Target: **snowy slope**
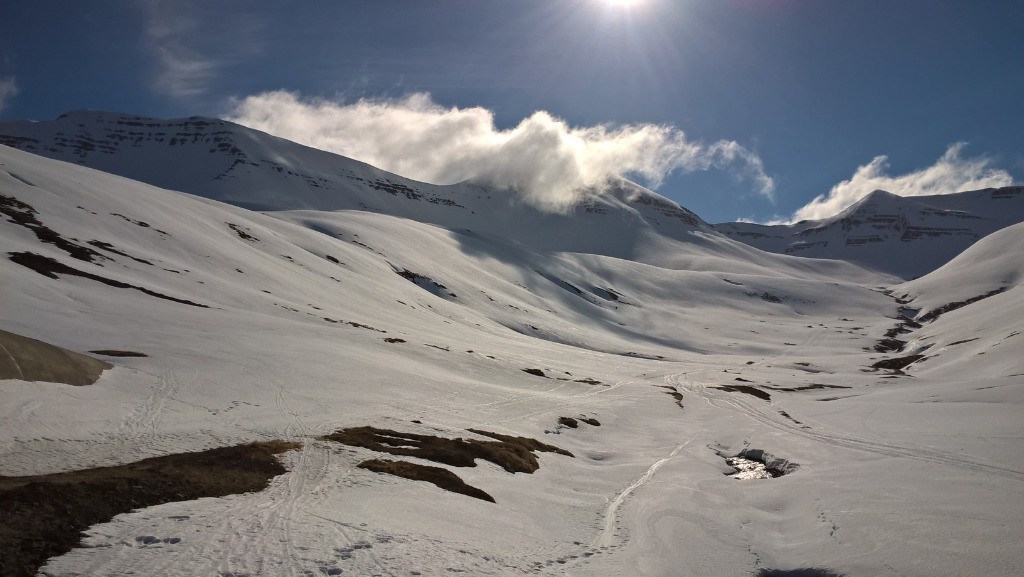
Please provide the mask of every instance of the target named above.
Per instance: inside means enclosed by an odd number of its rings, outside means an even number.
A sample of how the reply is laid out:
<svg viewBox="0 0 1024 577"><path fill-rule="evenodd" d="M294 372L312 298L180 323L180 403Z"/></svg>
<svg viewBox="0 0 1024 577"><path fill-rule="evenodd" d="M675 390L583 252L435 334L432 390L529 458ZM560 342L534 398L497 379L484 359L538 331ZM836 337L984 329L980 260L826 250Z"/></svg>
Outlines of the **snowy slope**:
<svg viewBox="0 0 1024 577"><path fill-rule="evenodd" d="M925 357L910 367L912 374L952 374L966 378L981 373L1001 376L1006 384L987 382L979 388L999 397L1004 386L1019 386L1021 377L1020 362L1023 341L1019 311L1024 310L1024 263L1019 255L1020 247L1024 246L1024 224L1018 224L989 235L936 271L919 279L892 288L906 302L904 311L908 317L921 321L922 327L910 333L911 345Z"/></svg>
<svg viewBox="0 0 1024 577"><path fill-rule="evenodd" d="M715 225L716 229L729 237L766 251L815 258L839 259L857 263L872 269L910 279L926 274L947 262L979 239L997 230L1024 220L1024 187L1006 187L946 195L902 197L880 190L874 192L836 216L818 221L803 221L788 225L763 225L751 223L724 223Z"/></svg>
<svg viewBox="0 0 1024 577"><path fill-rule="evenodd" d="M108 359L117 365L89 388L0 380L0 475L17 475L100 466L158 455L265 439L300 440L304 447L285 456L290 470L262 493L170 504L129 513L91 529L84 547L49 562L46 574L281 575L336 574L752 575L761 570L814 568L852 577L885 574L1009 574L1024 561L1015 543L1024 528L1024 505L1017 499L1024 477L1019 359L1010 367L977 365L968 377L940 371L898 378L867 368L883 356L871 348L895 321L898 305L878 288L892 280L849 265L763 253L691 224L682 233L660 234L656 225L604 227L596 249L577 239L548 250L521 230L516 239L499 234L485 214L455 226L374 210L256 212L0 147L0 192L9 211L30 215L64 241L37 232L9 215L0 222L0 328L80 352L109 348L142 352L148 357ZM514 475L488 463L449 470L495 497L495 504L355 467L379 454L318 439L341 427L367 425L448 437L469 436L468 427L541 439L575 455L542 454L538 472ZM757 448L799 467L778 480L734 481L722 457ZM595 417L601 426L559 427L558 418ZM628 243L635 261L597 249ZM932 287L894 291L928 303ZM181 538L176 544L141 545L144 535ZM53 278L30 268L42 262L63 264ZM1022 307L1010 305L1004 323L1021 322ZM756 387L767 399L719 386ZM975 391L989 382L1000 385L998 403L990 390Z"/></svg>

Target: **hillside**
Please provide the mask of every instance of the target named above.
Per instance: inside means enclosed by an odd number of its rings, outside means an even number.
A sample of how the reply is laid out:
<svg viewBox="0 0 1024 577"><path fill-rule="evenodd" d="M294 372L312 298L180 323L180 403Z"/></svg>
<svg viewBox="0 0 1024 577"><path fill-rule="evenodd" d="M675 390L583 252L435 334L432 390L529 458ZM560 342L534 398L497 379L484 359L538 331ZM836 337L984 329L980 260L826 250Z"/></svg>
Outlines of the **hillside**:
<svg viewBox="0 0 1024 577"><path fill-rule="evenodd" d="M0 146L0 329L114 364L92 386L0 379L0 489L20 477L79 471L253 443L278 443L286 471L250 493L174 501L125 513L89 528L81 546L47 561L45 574L394 575L752 575L1004 574L1022 561L1015 539L1024 529L1024 506L1017 497L1024 475L1020 413L1022 366L1004 329L1022 323L1019 289L1011 289L922 325L919 340L945 343L901 370L872 367L921 349L881 354L874 348L909 306L931 307L1016 283L1018 226L977 245L955 262L910 286L847 263L764 253L718 234L696 218L667 217L684 210L626 182L615 192L590 197L600 211L550 215L467 184L441 187L411 183L339 157L324 157L320 175L343 162L359 179L338 176L327 190L286 172L272 187L225 186L231 205L210 198L215 188L191 190L231 157L211 152L207 173L180 143L181 158L123 144L119 151L84 155L124 167L145 161L164 178L179 178L183 193ZM258 150L294 150L293 173L312 175L317 153L275 140ZM741 481L729 477L739 456L781 476ZM1002 317L993 329L960 323L972 311L998 305ZM257 182L278 170L259 166L238 164L239 182ZM409 196L368 186L372 174L416 190ZM963 294L948 289L960 274L978 281ZM254 212L243 207L271 202L282 210Z"/></svg>

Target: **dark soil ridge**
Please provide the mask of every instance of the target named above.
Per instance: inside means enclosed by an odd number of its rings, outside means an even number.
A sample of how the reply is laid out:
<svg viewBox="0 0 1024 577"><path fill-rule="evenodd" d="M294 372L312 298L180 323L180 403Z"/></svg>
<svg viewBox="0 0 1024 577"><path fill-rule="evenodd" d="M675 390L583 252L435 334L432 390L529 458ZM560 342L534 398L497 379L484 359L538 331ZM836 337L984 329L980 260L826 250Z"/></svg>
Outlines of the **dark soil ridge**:
<svg viewBox="0 0 1024 577"><path fill-rule="evenodd" d="M149 357L146 353L132 351L109 349L101 349L99 350L94 350L88 351L94 354L113 357Z"/></svg>
<svg viewBox="0 0 1024 577"><path fill-rule="evenodd" d="M558 424L565 427L574 429L578 428L581 422L588 425L597 427L601 426L600 422L595 418L589 417L582 415L576 418L570 417L558 417Z"/></svg>
<svg viewBox="0 0 1024 577"><path fill-rule="evenodd" d="M762 568L758 572L754 577L843 577L843 575L830 569L810 568L803 568L783 570Z"/></svg>
<svg viewBox="0 0 1024 577"><path fill-rule="evenodd" d="M287 472L276 456L300 445L281 441L266 442L158 457L124 465L45 475L17 477L0 477L0 577L32 577L49 558L66 553L79 544L82 531L93 525L108 521L117 515L141 508L168 503L264 490L272 478Z"/></svg>
<svg viewBox="0 0 1024 577"><path fill-rule="evenodd" d="M87 262L95 262L95 258L106 259L103 255L90 248L82 246L64 238L60 234L46 226L35 216L39 213L32 206L16 198L0 194L0 213L9 217L11 222L31 230L41 242L53 245L73 258Z"/></svg>
<svg viewBox="0 0 1024 577"><path fill-rule="evenodd" d="M435 281L431 278L426 276L409 270L391 265L395 273L423 289L433 293L437 296L441 296L445 294L450 297L455 298L457 296L453 293L444 285Z"/></svg>
<svg viewBox="0 0 1024 577"><path fill-rule="evenodd" d="M674 387L666 385L654 385L659 388L666 389L665 393L673 398L680 409L686 409L682 402L685 397Z"/></svg>
<svg viewBox="0 0 1024 577"><path fill-rule="evenodd" d="M569 451L525 437L518 437L474 429L468 431L495 440L484 440L456 438L452 439L364 426L343 429L323 437L323 439L394 455L413 457L457 467L476 467L476 458L489 461L512 473L532 473L540 467L536 452L550 452L575 457Z"/></svg>
<svg viewBox="0 0 1024 577"><path fill-rule="evenodd" d="M850 389L850 386L837 385L833 385L818 383L813 383L808 385L793 387L787 387L764 385L763 387L772 391L785 392L795 392L811 390L830 389Z"/></svg>
<svg viewBox="0 0 1024 577"><path fill-rule="evenodd" d="M936 308L918 318L919 323L923 323L933 321L943 314L949 312L959 309L982 300L999 294L1006 291L1006 287L1002 287L980 295L961 301L950 303Z"/></svg>
<svg viewBox="0 0 1024 577"><path fill-rule="evenodd" d="M372 459L360 463L357 467L379 473L392 475L411 480L423 481L431 483L444 490L464 495L494 503L494 498L482 490L467 484L453 472L443 468L402 461L397 461L378 459Z"/></svg>
<svg viewBox="0 0 1024 577"><path fill-rule="evenodd" d="M7 253L11 261L26 267L44 276L54 279L59 279L59 274L81 277L117 288L128 289L133 289L153 297L201 308L209 308L208 306L190 301L169 296L138 286L110 279L70 267L52 258L29 252Z"/></svg>
<svg viewBox="0 0 1024 577"><path fill-rule="evenodd" d="M747 394L769 402L772 396L767 392L749 385L721 385L714 387L708 387L713 389L722 390L728 392L738 392Z"/></svg>
<svg viewBox="0 0 1024 577"><path fill-rule="evenodd" d="M885 369L900 372L909 365L922 359L926 356L924 355L919 354L902 357L898 357L879 361L871 365L872 368L877 369Z"/></svg>

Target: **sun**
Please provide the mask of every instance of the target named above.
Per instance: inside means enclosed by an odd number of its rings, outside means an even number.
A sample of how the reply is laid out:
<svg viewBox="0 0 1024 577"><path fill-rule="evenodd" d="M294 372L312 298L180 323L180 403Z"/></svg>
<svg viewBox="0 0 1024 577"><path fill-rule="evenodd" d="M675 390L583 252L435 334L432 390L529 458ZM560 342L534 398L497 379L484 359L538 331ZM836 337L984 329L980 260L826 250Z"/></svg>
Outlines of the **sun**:
<svg viewBox="0 0 1024 577"><path fill-rule="evenodd" d="M617 8L628 8L639 5L643 0L602 0L604 4L610 7Z"/></svg>

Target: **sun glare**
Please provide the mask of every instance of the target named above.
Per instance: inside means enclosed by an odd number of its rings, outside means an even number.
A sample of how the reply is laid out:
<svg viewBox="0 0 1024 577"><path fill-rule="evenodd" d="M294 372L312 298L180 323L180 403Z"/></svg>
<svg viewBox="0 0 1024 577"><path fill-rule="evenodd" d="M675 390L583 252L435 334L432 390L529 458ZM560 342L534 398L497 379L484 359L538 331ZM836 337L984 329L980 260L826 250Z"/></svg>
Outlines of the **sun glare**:
<svg viewBox="0 0 1024 577"><path fill-rule="evenodd" d="M620 8L628 8L640 4L643 0L602 0L605 4L611 7Z"/></svg>

